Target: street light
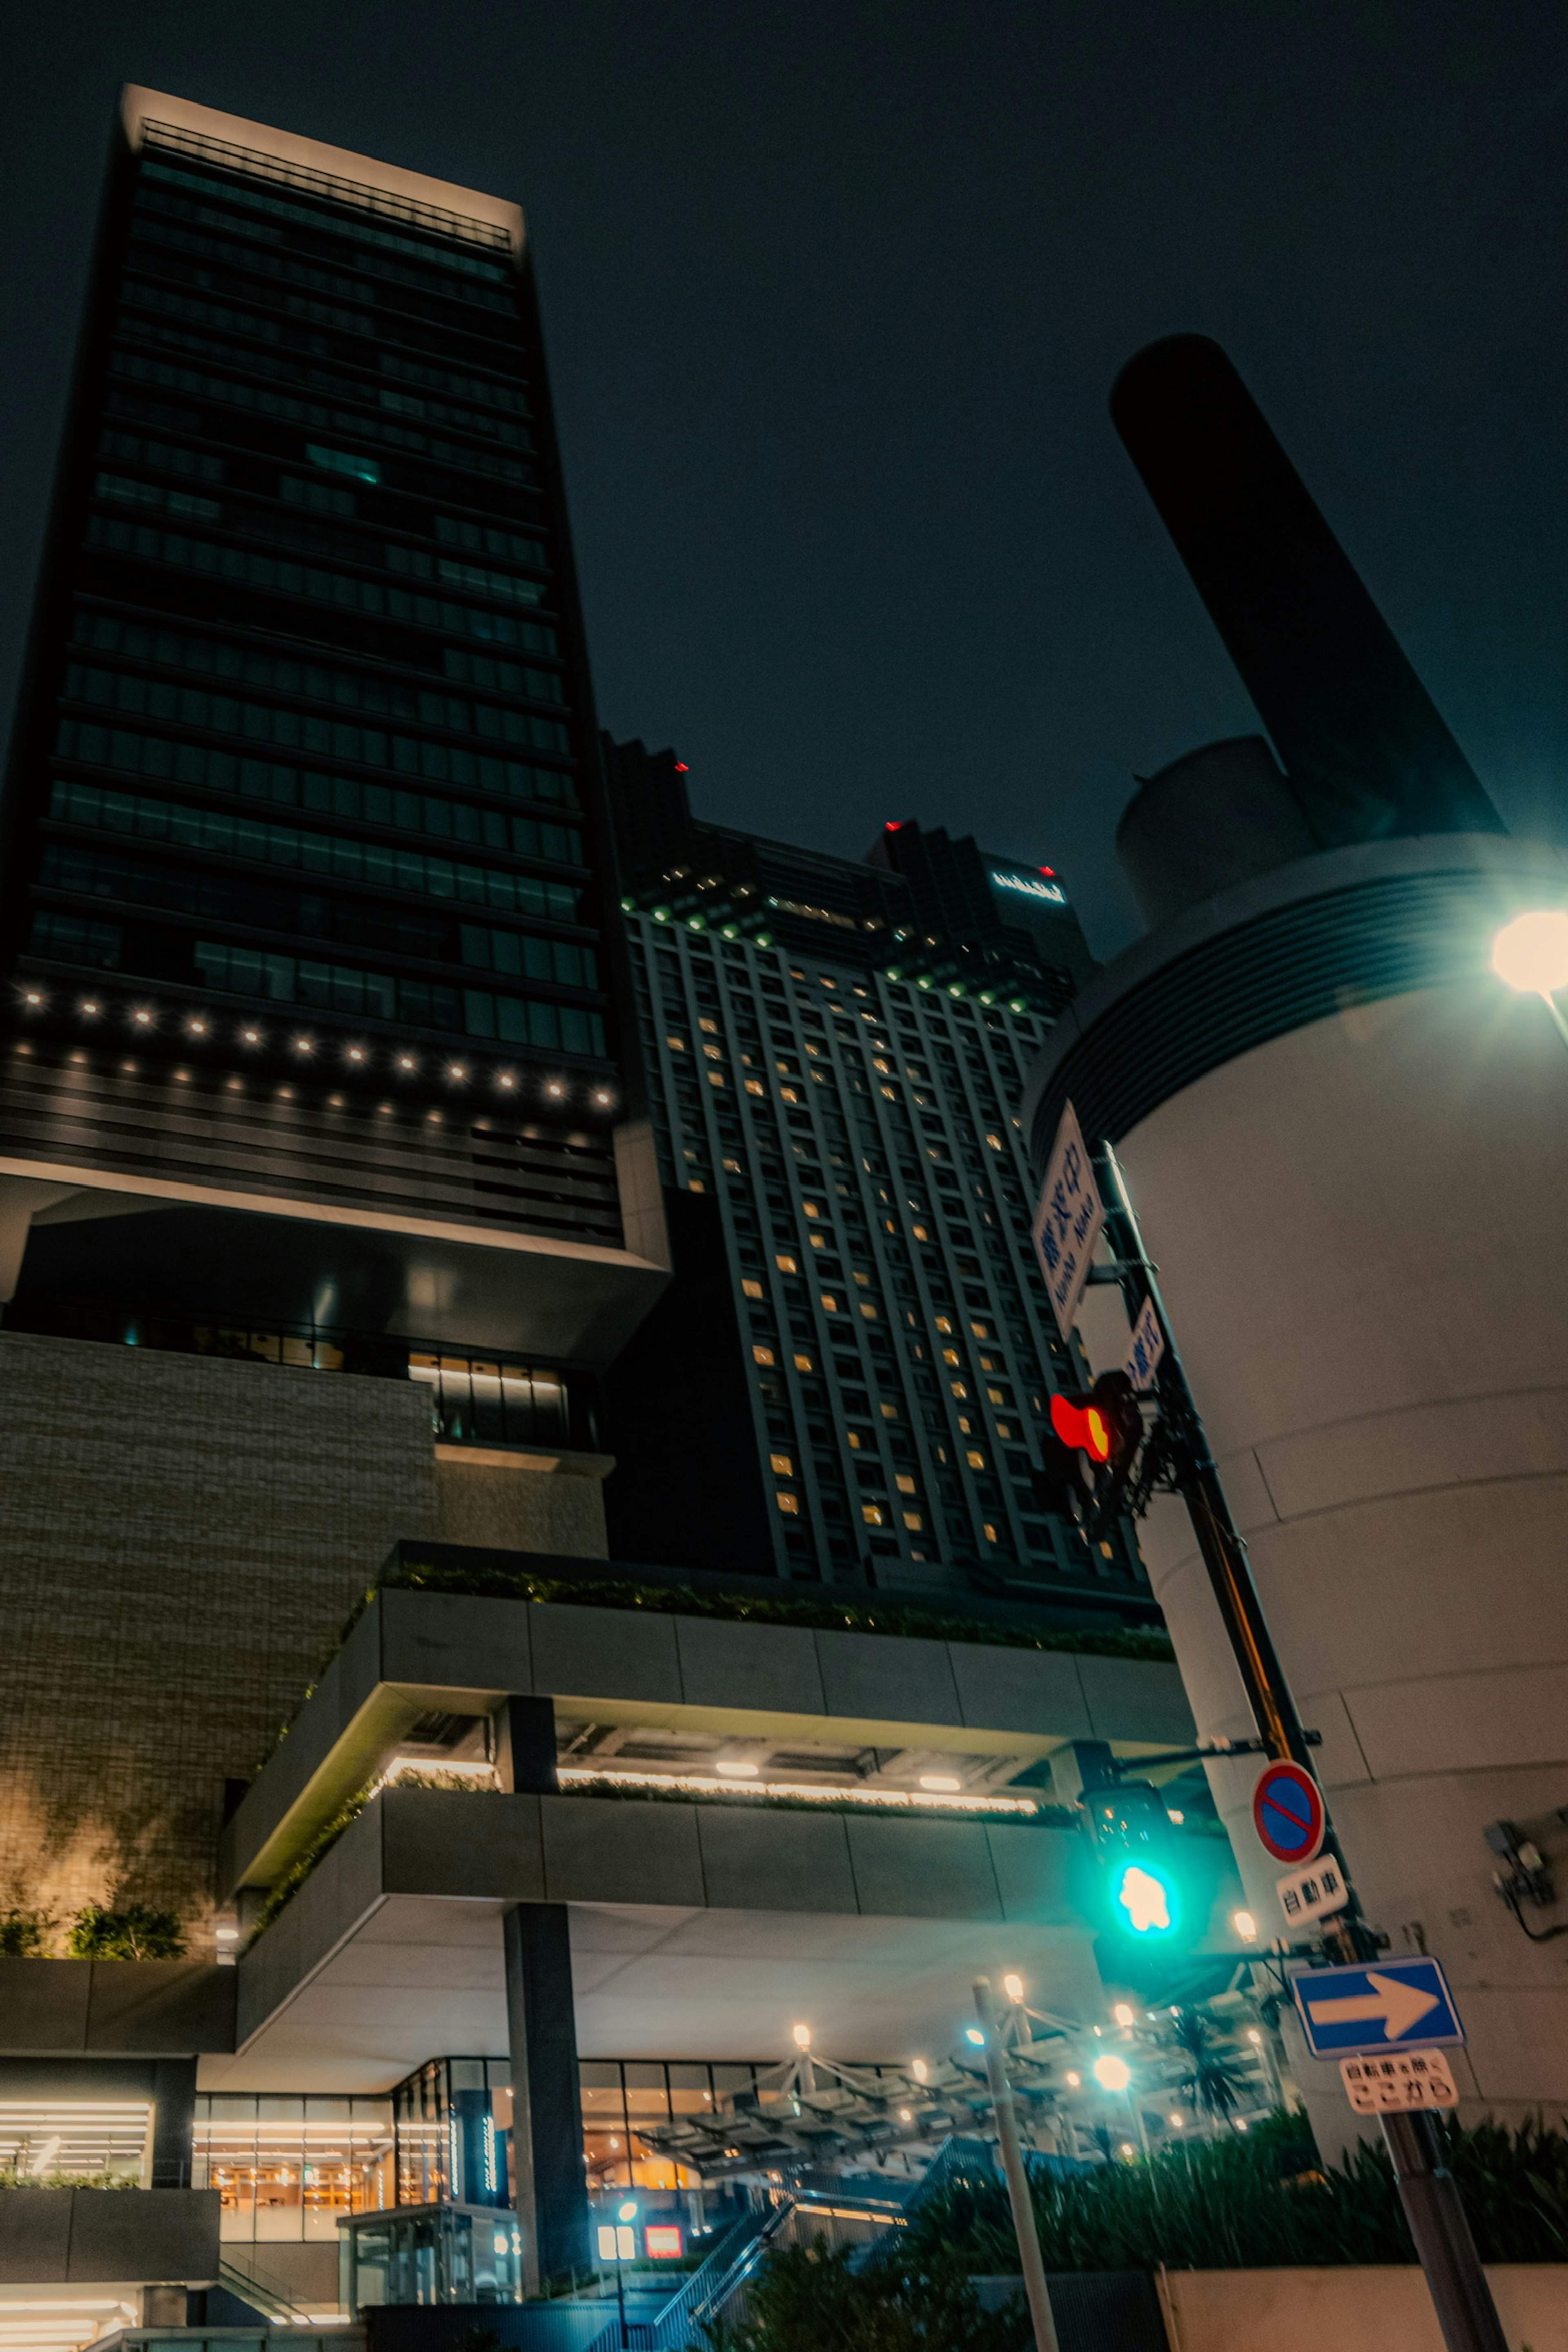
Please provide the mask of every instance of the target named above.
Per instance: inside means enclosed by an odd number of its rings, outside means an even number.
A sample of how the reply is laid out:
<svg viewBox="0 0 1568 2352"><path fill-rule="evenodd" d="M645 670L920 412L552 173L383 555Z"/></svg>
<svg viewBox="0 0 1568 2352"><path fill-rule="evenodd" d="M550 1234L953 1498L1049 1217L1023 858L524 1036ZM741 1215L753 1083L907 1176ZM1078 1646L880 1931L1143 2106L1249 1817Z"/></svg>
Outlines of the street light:
<svg viewBox="0 0 1568 2352"><path fill-rule="evenodd" d="M1493 940L1491 967L1500 979L1520 992L1540 994L1564 1041L1568 1044L1568 1023L1555 1000L1556 992L1568 987L1568 909L1541 909L1521 914L1504 925Z"/></svg>
<svg viewBox="0 0 1568 2352"><path fill-rule="evenodd" d="M620 2346L622 2352L628 2352L629 2338L625 2303L624 2281L626 2262L636 2258L636 2240L631 2229L638 2211L638 2200L630 2199L622 2202L617 2209L616 2273ZM622 2252L620 2241L623 2229L633 2243L630 2254Z"/></svg>
<svg viewBox="0 0 1568 2352"><path fill-rule="evenodd" d="M1108 2054L1096 2059L1091 2070L1097 2083L1105 2090L1114 2093L1125 2092L1131 2082L1131 2070L1121 2058Z"/></svg>

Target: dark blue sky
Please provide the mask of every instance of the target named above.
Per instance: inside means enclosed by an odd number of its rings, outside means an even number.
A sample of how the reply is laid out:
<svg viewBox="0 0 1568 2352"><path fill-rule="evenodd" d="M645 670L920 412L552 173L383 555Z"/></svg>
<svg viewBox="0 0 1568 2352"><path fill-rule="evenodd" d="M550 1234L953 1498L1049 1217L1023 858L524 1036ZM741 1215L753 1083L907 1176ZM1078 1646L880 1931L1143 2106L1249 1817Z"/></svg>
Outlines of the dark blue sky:
<svg viewBox="0 0 1568 2352"><path fill-rule="evenodd" d="M679 745L703 813L854 855L888 815L913 814L1064 870L1102 954L1134 928L1110 845L1132 778L1253 715L1105 419L1110 379L1131 349L1176 327L1207 330L1228 346L1511 825L1556 825L1568 769L1568 16L1546 0L1479 7L1449 0L795 0L788 9L704 0L456 0L228 6L87 0L69 9L12 11L0 58L5 89L0 692L10 708L116 84L129 78L522 201L535 237L602 716L618 732Z"/></svg>

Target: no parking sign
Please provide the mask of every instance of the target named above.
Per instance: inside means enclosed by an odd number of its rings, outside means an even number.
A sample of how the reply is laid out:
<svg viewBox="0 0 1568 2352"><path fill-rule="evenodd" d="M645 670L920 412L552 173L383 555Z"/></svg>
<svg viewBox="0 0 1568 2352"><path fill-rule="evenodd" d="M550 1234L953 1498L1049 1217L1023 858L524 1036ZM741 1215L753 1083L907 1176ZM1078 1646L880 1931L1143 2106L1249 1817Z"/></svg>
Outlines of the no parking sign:
<svg viewBox="0 0 1568 2352"><path fill-rule="evenodd" d="M1310 1864L1321 1851L1326 1829L1326 1811L1321 1793L1312 1775L1294 1762L1275 1760L1265 1766L1255 1786L1252 1806L1254 1824L1261 1844L1275 1860L1295 1867Z"/></svg>

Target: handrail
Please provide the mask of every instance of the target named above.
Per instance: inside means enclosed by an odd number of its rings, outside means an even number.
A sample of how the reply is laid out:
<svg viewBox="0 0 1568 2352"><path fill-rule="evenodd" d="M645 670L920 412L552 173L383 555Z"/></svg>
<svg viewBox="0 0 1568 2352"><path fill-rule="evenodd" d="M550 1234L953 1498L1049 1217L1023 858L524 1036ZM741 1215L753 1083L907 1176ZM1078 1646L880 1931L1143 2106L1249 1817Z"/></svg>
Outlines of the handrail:
<svg viewBox="0 0 1568 2352"><path fill-rule="evenodd" d="M265 2272L247 2272L229 2256L220 2252L218 2273L220 2284L268 2318L281 2318L288 2324L310 2324L310 2315L291 2301L281 2286L268 2280Z"/></svg>

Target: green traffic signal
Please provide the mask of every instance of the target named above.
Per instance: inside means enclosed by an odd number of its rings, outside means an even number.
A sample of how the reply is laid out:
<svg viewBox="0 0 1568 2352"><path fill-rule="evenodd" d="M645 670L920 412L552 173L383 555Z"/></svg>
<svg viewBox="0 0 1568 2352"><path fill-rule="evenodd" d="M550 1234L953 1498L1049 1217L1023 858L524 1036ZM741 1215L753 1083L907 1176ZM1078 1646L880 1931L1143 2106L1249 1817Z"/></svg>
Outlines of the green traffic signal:
<svg viewBox="0 0 1568 2352"><path fill-rule="evenodd" d="M1123 1860L1110 1874L1111 1913L1119 1928L1142 1940L1169 1937L1180 1933L1182 1919L1181 1890L1174 1874L1146 1858L1141 1861Z"/></svg>

